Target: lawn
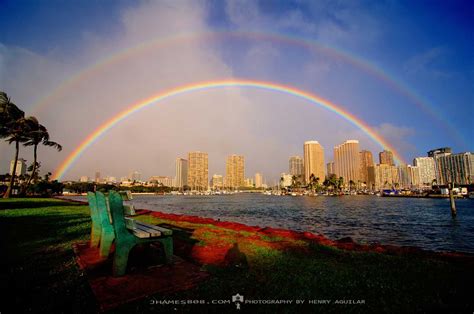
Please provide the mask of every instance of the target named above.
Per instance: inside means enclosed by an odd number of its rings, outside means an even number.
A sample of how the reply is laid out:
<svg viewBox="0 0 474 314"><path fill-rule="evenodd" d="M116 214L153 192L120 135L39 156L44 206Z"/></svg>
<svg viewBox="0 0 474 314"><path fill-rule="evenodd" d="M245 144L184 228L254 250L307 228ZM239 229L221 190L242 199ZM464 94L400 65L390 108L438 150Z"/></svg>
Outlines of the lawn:
<svg viewBox="0 0 474 314"><path fill-rule="evenodd" d="M226 227L206 220L175 219L171 216L142 214L137 219L174 229L175 254L194 263L198 263L211 274L210 279L191 290L163 296L158 295L122 306L114 311L132 313L173 311L188 312L221 312L235 309L235 304L211 305L175 305L151 304L161 300L230 300L231 296L238 293L248 300L294 300L288 305L258 305L242 304L242 308L271 313L276 311L292 313L301 311L344 312L364 313L374 312L423 312L436 310L473 312L474 303L469 292L474 278L473 257L451 257L414 253L392 254L347 250L304 238L288 237L283 233L256 231L251 228L230 226ZM1 276L0 285L2 298L0 313L19 312L97 312L96 303L86 277L75 263L72 243L89 239L90 223L88 206L51 199L12 199L0 201ZM331 305L309 304L310 300L327 300L331 300ZM335 304L336 300L353 300L363 304ZM296 300L305 300L304 305L295 305Z"/></svg>

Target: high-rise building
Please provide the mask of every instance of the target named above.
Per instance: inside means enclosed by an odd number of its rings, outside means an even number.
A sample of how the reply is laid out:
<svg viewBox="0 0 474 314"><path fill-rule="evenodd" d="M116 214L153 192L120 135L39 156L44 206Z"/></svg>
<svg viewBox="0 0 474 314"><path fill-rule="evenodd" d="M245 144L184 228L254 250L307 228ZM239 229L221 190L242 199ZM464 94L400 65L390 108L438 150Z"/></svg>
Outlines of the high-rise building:
<svg viewBox="0 0 474 314"><path fill-rule="evenodd" d="M409 172L411 179L411 186L412 188L416 188L422 186L422 184L420 178L420 171L419 167L415 166L409 166Z"/></svg>
<svg viewBox="0 0 474 314"><path fill-rule="evenodd" d="M304 144L304 172L305 176L304 177L306 184L308 184L310 180L310 176L314 175L315 178L319 178L320 182L323 182L325 177L325 169L324 152L324 148L320 145L318 141L306 141Z"/></svg>
<svg viewBox="0 0 474 314"><path fill-rule="evenodd" d="M344 178L344 184L347 185L352 181L356 184L360 179L360 160L359 152L360 152L358 140L348 140L344 142L344 143L334 147L334 168L336 176Z"/></svg>
<svg viewBox="0 0 474 314"><path fill-rule="evenodd" d="M188 160L181 158L176 158L175 167L175 187L182 189L184 186L188 185Z"/></svg>
<svg viewBox="0 0 474 314"><path fill-rule="evenodd" d="M211 181L212 185L212 189L217 190L219 190L223 188L224 186L223 177L222 175L214 174L212 177Z"/></svg>
<svg viewBox="0 0 474 314"><path fill-rule="evenodd" d="M25 175L27 171L27 167L26 160L19 158L17 161L15 174L16 176ZM15 162L13 159L10 164L10 175L14 174L13 173L13 169L15 164Z"/></svg>
<svg viewBox="0 0 474 314"><path fill-rule="evenodd" d="M360 158L359 156L360 162L360 181L363 182L367 183L368 181L368 167L370 167L374 165L372 152L366 150L362 150L361 152L360 150Z"/></svg>
<svg viewBox="0 0 474 314"><path fill-rule="evenodd" d="M444 148L439 148L431 150L427 152L428 157L436 157L436 155L443 154L450 154L452 153L452 149L449 147L442 147Z"/></svg>
<svg viewBox="0 0 474 314"><path fill-rule="evenodd" d="M137 171L132 171L129 176L130 180L133 181L141 181L141 173Z"/></svg>
<svg viewBox="0 0 474 314"><path fill-rule="evenodd" d="M95 180L93 180L97 183L99 183L101 180L101 175L99 171L96 171L95 174Z"/></svg>
<svg viewBox="0 0 474 314"><path fill-rule="evenodd" d="M334 163L334 162L330 161L332 162L327 163L326 165L327 171L326 169L327 173L328 178L329 177L334 174L335 174Z"/></svg>
<svg viewBox="0 0 474 314"><path fill-rule="evenodd" d="M386 164L392 166L396 165L395 164L394 161L393 154L391 151L385 150L379 153L379 163L382 164Z"/></svg>
<svg viewBox="0 0 474 314"><path fill-rule="evenodd" d="M368 186L376 190L385 189L390 189L395 187L399 182L398 168L387 164L379 164L368 167Z"/></svg>
<svg viewBox="0 0 474 314"><path fill-rule="evenodd" d="M297 177L305 175L304 174L304 169L303 158L299 156L291 156L289 159L289 173L293 176L297 176Z"/></svg>
<svg viewBox="0 0 474 314"><path fill-rule="evenodd" d="M433 157L416 157L413 161L414 166L418 167L419 169L419 176L420 184L424 186L431 186L433 182L436 178L436 174L435 161Z"/></svg>
<svg viewBox="0 0 474 314"><path fill-rule="evenodd" d="M188 152L188 176L187 185L191 187L192 190L207 190L208 186L208 154L204 152L194 151L196 152Z"/></svg>
<svg viewBox="0 0 474 314"><path fill-rule="evenodd" d="M263 177L261 173L256 173L255 176L255 187L258 188L262 188L263 182Z"/></svg>
<svg viewBox="0 0 474 314"><path fill-rule="evenodd" d="M415 188L419 187L420 183L420 172L418 167L410 165L402 164L397 167L398 171L398 182L397 182L400 188L408 189L413 188Z"/></svg>
<svg viewBox="0 0 474 314"><path fill-rule="evenodd" d="M226 160L226 184L225 182L227 188L234 188L243 187L244 185L245 171L245 167L244 156L238 155L229 155Z"/></svg>
<svg viewBox="0 0 474 314"><path fill-rule="evenodd" d="M89 182L89 177L87 176L81 176L79 181L83 183Z"/></svg>
<svg viewBox="0 0 474 314"><path fill-rule="evenodd" d="M447 153L436 154L434 158L436 163L437 179L437 184L445 185L451 182L455 184L465 185L469 184L474 183L474 155L470 152L469 152L455 154Z"/></svg>
<svg viewBox="0 0 474 314"><path fill-rule="evenodd" d="M246 178L244 181L244 186L248 188L254 187L254 182L253 178Z"/></svg>

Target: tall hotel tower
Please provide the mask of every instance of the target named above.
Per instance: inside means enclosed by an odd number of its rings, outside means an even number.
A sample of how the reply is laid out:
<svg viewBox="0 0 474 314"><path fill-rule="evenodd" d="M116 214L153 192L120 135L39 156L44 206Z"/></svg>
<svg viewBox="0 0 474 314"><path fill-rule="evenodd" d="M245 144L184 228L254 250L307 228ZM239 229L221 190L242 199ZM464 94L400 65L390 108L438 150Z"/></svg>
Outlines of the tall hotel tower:
<svg viewBox="0 0 474 314"><path fill-rule="evenodd" d="M334 147L334 167L335 172L338 177L343 177L344 181L346 185L351 181L356 182L360 179L360 155L359 140L348 140L344 142L344 143Z"/></svg>
<svg viewBox="0 0 474 314"><path fill-rule="evenodd" d="M313 174L317 179L318 177L321 184L325 178L325 169L324 152L324 148L320 145L318 141L306 141L304 144L304 167L305 181L307 184L309 183L311 174Z"/></svg>
<svg viewBox="0 0 474 314"><path fill-rule="evenodd" d="M207 190L208 186L208 153L200 152L196 152L189 152L188 155L188 186L190 186L192 190L201 190L199 191Z"/></svg>
<svg viewBox="0 0 474 314"><path fill-rule="evenodd" d="M238 188L244 186L245 172L245 165L244 156L238 155L229 155L226 160L226 173L225 186L228 188Z"/></svg>
<svg viewBox="0 0 474 314"><path fill-rule="evenodd" d="M382 164L386 164L391 166L395 166L393 154L391 151L384 150L384 151L379 153L379 163Z"/></svg>
<svg viewBox="0 0 474 314"><path fill-rule="evenodd" d="M175 183L175 187L182 189L186 184L187 186L188 178L188 160L181 158L177 158L176 161Z"/></svg>
<svg viewBox="0 0 474 314"><path fill-rule="evenodd" d="M374 166L373 157L372 152L366 150L362 150L360 153L360 181L363 182L368 183L368 168Z"/></svg>
<svg viewBox="0 0 474 314"><path fill-rule="evenodd" d="M289 159L289 174L291 174L293 176L303 176L304 172L304 167L303 158L299 156L291 156Z"/></svg>

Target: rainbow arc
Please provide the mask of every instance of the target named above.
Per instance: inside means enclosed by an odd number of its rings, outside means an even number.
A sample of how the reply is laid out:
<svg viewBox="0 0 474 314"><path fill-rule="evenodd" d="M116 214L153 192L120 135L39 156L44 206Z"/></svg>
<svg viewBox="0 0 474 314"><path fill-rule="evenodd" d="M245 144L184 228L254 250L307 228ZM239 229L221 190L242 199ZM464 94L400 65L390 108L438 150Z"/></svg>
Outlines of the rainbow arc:
<svg viewBox="0 0 474 314"><path fill-rule="evenodd" d="M319 96L293 87L270 82L246 80L234 79L223 80L202 82L178 87L167 90L132 104L106 121L98 127L91 133L70 153L53 173L53 179L61 180L65 174L85 151L102 137L109 130L132 115L145 108L173 97L195 92L223 88L233 88L237 87L246 88L254 88L283 93L304 99L309 103L315 104L335 113L349 122L361 130L384 149L392 151L395 159L399 163L404 163L403 159L396 149L365 122L340 106L330 101Z"/></svg>

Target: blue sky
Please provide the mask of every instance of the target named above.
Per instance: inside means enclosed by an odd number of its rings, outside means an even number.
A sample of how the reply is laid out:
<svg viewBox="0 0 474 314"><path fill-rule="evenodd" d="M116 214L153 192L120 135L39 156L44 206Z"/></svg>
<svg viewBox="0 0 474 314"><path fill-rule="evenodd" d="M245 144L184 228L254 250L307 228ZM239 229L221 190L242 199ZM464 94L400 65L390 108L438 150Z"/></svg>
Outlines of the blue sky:
<svg viewBox="0 0 474 314"><path fill-rule="evenodd" d="M474 83L474 62L472 44L474 40L474 5L472 1L146 1L8 1L0 0L0 87L29 114L38 116L65 148L60 154L43 149L45 170L52 170L98 125L128 105L167 88L205 80L234 77L268 81L290 85L331 100L365 121L396 147L407 161L435 147L450 146L457 152L473 150ZM332 147L349 138L360 139L362 147L377 153L381 148L341 118L286 96L241 89L233 91L222 91L173 100L157 109L132 117L109 133L83 155L69 172L70 178L93 174L95 170L119 177L137 169L146 175L173 175L173 160L191 150L204 150L210 153L210 173L223 173L225 154L242 153L247 156L247 177L261 170L270 180L286 170L288 156L301 153L304 140L317 139L325 146L326 161L332 160ZM397 90L352 64L298 44L252 37L217 36L211 40L198 35L188 42L175 42L163 48L154 47L133 56L67 88L40 112L35 112L35 106L40 99L55 92L64 81L110 55L144 42L169 38L181 34L223 32L253 32L301 38L331 47L345 54L369 62L424 101L441 121L430 115ZM105 157L123 147L125 137L127 146L141 152L112 163ZM0 172L6 172L13 149L1 143ZM28 150L23 150L25 159L30 159ZM197 117L200 123L192 124Z"/></svg>

